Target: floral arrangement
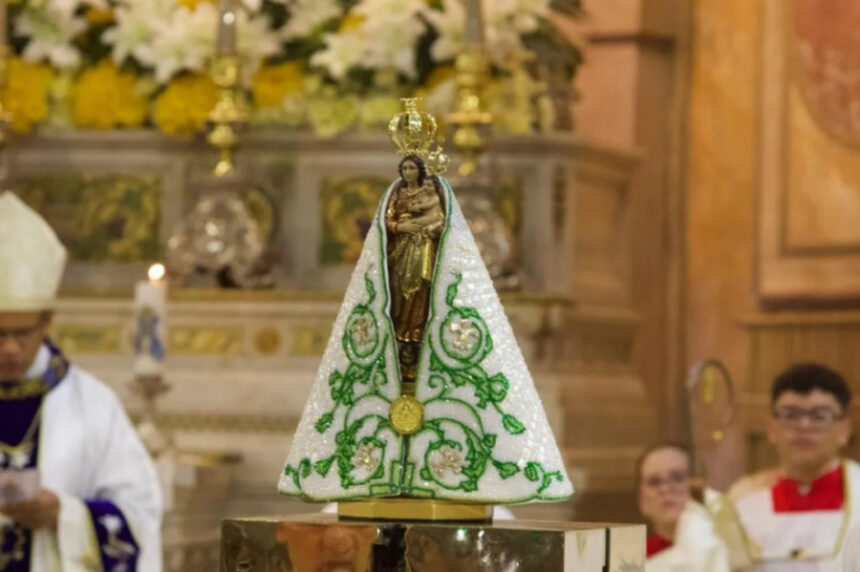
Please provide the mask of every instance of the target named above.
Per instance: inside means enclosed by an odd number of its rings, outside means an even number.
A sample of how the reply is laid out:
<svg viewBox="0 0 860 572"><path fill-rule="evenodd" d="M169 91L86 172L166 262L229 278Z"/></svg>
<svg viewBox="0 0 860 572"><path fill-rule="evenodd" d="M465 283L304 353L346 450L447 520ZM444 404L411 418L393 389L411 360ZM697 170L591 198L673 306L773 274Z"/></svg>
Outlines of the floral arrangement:
<svg viewBox="0 0 860 572"><path fill-rule="evenodd" d="M9 8L11 54L5 98L15 132L25 132L40 128L108 129L156 128L168 134L189 135L201 130L218 95L207 70L215 49L219 13L218 0L13 0ZM311 129L321 136L331 136L349 129L374 128L386 122L399 108L399 97L424 96L431 111L440 115L452 109L455 92L453 61L463 44L465 20L464 0L236 0L240 7L237 22L237 40L254 123ZM501 132L526 133L559 127L551 78L569 87L579 59L579 50L556 26L557 19L577 15L580 0L492 0L484 3L487 49L490 60L490 78L485 97Z"/></svg>

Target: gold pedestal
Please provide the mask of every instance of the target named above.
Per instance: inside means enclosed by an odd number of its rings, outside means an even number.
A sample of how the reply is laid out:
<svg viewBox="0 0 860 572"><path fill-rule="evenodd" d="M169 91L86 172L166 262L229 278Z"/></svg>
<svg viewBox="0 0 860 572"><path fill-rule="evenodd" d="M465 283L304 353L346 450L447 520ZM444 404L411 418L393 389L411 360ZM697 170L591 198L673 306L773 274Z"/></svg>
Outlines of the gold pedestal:
<svg viewBox="0 0 860 572"><path fill-rule="evenodd" d="M644 570L645 552L645 527L641 525L567 523L524 521L441 523L344 519L337 516L319 513L286 517L231 519L223 521L221 545L221 572L264 570L272 572L329 570L378 571L451 571L486 572L502 570L602 572L606 570L632 572Z"/></svg>
<svg viewBox="0 0 860 572"><path fill-rule="evenodd" d="M338 503L338 515L343 519L351 519L398 521L454 521L463 522L468 521L489 522L492 518L492 506L472 503L459 503L421 499L397 498L387 498L383 500L376 500L345 502Z"/></svg>

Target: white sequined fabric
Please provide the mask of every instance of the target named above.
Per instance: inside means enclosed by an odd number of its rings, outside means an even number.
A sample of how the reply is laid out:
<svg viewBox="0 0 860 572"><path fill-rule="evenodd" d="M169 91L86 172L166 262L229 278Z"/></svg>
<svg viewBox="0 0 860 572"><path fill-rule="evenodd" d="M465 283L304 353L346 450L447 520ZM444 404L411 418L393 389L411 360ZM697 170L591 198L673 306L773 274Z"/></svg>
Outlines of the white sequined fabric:
<svg viewBox="0 0 860 572"><path fill-rule="evenodd" d="M532 379L477 246L446 179L440 178L447 209L446 228L440 240L432 292L431 310L419 360L415 395L425 408L423 428L409 438L400 437L387 427L388 404L400 394L396 350L388 309L383 207L369 232L334 327L310 397L305 408L279 486L281 492L322 501L396 494L492 504L561 500L574 492ZM378 355L384 356L385 384L356 384L359 396L349 408L335 405L332 374L347 372L357 357L347 355L344 333L348 322L364 348L374 330L357 307L368 301L368 282L376 294L369 308L379 328L380 347L373 352L362 350L361 364ZM329 469L327 465L338 450L337 432L342 433L339 457ZM325 431L319 432L320 419L334 411ZM393 185L381 201L386 206ZM355 446L344 447L347 436Z"/></svg>

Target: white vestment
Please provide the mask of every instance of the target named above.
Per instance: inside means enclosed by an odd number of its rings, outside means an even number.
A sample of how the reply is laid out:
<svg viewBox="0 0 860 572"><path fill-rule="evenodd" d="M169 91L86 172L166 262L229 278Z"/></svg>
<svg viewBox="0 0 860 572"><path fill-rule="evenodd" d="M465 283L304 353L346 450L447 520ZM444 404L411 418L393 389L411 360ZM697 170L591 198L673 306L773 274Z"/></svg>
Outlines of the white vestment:
<svg viewBox="0 0 860 572"><path fill-rule="evenodd" d="M841 572L860 572L860 519L855 519L855 521L846 534L843 544L842 565Z"/></svg>
<svg viewBox="0 0 860 572"><path fill-rule="evenodd" d="M162 507L161 494L155 469L116 395L106 386L85 371L72 366L63 380L46 395L42 406L37 465L41 475L42 487L51 491L61 500L57 531L39 530L33 534L30 572L78 572L103 570L99 546L90 511L84 501L101 500L110 502L121 511L139 548L138 572L159 572L162 566L160 536ZM43 345L27 377L39 376L48 366L49 351ZM9 521L0 513L0 524Z"/></svg>
<svg viewBox="0 0 860 572"><path fill-rule="evenodd" d="M691 500L682 514L678 524L675 540L672 546L656 554L647 560L645 568L646 572L729 572L728 554L725 545L716 533L711 516L705 507Z"/></svg>
<svg viewBox="0 0 860 572"><path fill-rule="evenodd" d="M839 510L774 511L771 491L779 476L774 470L744 479L732 488L727 495L715 500L710 507L716 518L717 526L729 549L732 569L759 572L838 572L843 570L843 561L851 551L846 549L846 532L853 527L860 526L860 465L846 460L842 465L844 489L844 504Z"/></svg>

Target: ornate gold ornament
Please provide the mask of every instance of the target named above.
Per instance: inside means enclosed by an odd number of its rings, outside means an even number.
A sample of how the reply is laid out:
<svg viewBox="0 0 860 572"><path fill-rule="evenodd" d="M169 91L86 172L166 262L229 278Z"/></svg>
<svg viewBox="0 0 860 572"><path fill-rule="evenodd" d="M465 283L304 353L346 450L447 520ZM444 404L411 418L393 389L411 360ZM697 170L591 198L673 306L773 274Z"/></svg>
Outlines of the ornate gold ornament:
<svg viewBox="0 0 860 572"><path fill-rule="evenodd" d="M421 157L424 161L429 173L435 175L443 174L449 165L449 158L443 151L440 140L437 136L438 129L436 120L430 113L418 110L419 98L402 98L403 111L395 115L390 121L388 127L389 138L396 148L399 155L403 157L413 155Z"/></svg>
<svg viewBox="0 0 860 572"><path fill-rule="evenodd" d="M422 404L412 396L407 394L403 394L392 403L389 410L389 418L392 426L396 432L402 435L409 435L417 431L422 426L424 415Z"/></svg>
<svg viewBox="0 0 860 572"><path fill-rule="evenodd" d="M270 356L276 354L281 347L281 336L278 330L272 327L267 327L258 331L254 339L255 347L261 355Z"/></svg>
<svg viewBox="0 0 860 572"><path fill-rule="evenodd" d="M488 66L483 35L483 19L480 0L468 0L466 4L466 18L465 47L456 58L455 65L457 93L455 110L447 117L447 121L455 128L452 138L454 146L463 153L464 159L458 170L460 175L464 177L471 175L477 170L479 157L486 146L486 132L492 122L492 115L483 108L482 96L488 73Z"/></svg>
<svg viewBox="0 0 860 572"><path fill-rule="evenodd" d="M425 158L430 149L436 141L437 123L435 119L430 113L418 110L418 98L402 98L403 111L397 114L390 120L388 128L389 137L401 156L416 155Z"/></svg>

